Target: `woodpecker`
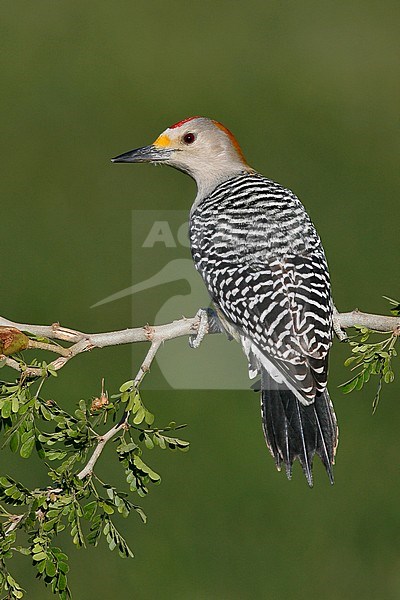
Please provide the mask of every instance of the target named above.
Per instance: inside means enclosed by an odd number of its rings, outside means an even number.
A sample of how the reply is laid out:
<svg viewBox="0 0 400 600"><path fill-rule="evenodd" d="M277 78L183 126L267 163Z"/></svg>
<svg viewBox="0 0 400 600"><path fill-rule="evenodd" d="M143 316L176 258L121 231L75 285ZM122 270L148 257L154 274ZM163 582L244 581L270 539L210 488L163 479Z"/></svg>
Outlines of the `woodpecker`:
<svg viewBox="0 0 400 600"><path fill-rule="evenodd" d="M334 461L338 437L337 421L327 388L328 356L332 340L333 303L331 296L328 266L319 236L303 205L292 191L258 173L247 164L241 149L233 134L219 122L205 117L191 117L178 122L168 128L150 145L127 152L114 158L112 162L133 163L146 162L167 164L191 176L197 184L197 194L190 212L189 236L194 264L203 279L224 329L240 343L248 361L250 379L260 375L262 425L266 443L280 471L283 464L288 478L292 477L292 466L295 459L299 459L309 486L313 485L312 464L315 453L319 456L332 483Z"/></svg>

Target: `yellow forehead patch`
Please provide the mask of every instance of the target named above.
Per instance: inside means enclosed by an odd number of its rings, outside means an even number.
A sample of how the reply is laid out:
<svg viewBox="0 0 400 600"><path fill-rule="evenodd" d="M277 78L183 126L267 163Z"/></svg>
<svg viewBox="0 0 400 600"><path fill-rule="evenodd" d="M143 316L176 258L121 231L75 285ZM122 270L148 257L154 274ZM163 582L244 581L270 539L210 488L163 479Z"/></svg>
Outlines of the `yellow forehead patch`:
<svg viewBox="0 0 400 600"><path fill-rule="evenodd" d="M164 134L161 134L155 141L153 144L155 146L161 148L169 147L171 145L171 141L168 135Z"/></svg>

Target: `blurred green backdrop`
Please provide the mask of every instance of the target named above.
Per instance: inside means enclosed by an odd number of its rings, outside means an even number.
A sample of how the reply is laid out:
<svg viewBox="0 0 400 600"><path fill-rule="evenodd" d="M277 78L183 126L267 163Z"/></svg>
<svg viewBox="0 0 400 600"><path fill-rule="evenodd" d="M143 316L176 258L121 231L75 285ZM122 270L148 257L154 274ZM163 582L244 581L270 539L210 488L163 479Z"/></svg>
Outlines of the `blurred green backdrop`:
<svg viewBox="0 0 400 600"><path fill-rule="evenodd" d="M131 284L131 210L136 209L189 209L195 191L193 182L173 170L110 165L109 157L150 142L169 124L196 113L219 119L235 132L250 163L264 174L292 188L304 202L321 234L330 264L337 307L382 312L387 308L382 294L398 298L399 215L398 210L399 2L255 1L240 2L126 1L3 1L0 27L2 136L1 314L18 321L60 323L92 332L143 324L155 313L162 294L175 294L173 283L159 294L146 291L133 319L130 298L90 310L96 301ZM344 397L337 386L346 376L342 364L347 349L336 344L332 353L330 387L339 418L340 434L335 487L330 487L322 468L315 464L315 489L309 490L298 467L292 482L276 472L262 438L257 395L250 392L148 392L144 400L162 422L173 419L191 424L185 435L193 442L189 454L151 454L150 459L164 480L142 503L150 518L146 528L133 518L123 525L137 558L124 562L105 548L71 553L71 584L77 598L93 599L123 596L146 600L157 596L193 600L399 598L400 594L400 495L398 382L386 389L376 416L371 416L372 388ZM103 375L111 392L131 375L146 348L112 348L87 354L69 364L49 391L67 406L98 393ZM47 482L45 472L3 453L0 467L30 484ZM31 591L27 596L33 600L51 597L32 577L22 559L17 574ZM99 468L104 476L119 482L111 456L105 454ZM162 377L156 367L150 377Z"/></svg>

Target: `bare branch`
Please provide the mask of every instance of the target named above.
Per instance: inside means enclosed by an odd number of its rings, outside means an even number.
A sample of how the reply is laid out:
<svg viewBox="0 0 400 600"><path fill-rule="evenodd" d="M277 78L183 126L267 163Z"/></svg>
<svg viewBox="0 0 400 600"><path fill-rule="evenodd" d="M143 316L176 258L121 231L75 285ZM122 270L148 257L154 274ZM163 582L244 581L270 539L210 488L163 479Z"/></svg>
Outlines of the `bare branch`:
<svg viewBox="0 0 400 600"><path fill-rule="evenodd" d="M196 316L189 318L183 318L164 325L139 327L108 332L89 334L63 327L58 322L48 326L19 323L0 317L0 326L13 327L39 336L73 343L68 349L57 345L31 341L29 347L50 350L62 355L50 363L54 370L59 370L72 358L79 354L95 348L142 342L157 341L158 345L151 348L149 352L153 350L157 351L160 344L165 341L184 336L192 336L198 331L199 325L203 327L199 312ZM354 310L350 312L340 313L335 309L334 316L334 329L339 339L344 340L345 336L343 330L357 325L384 332L400 330L400 318L396 317L370 314ZM32 377L41 376L41 368L30 367L25 370L25 375ZM4 357L7 365L17 371L21 371L20 363L9 357ZM202 332L202 336L206 333L219 333L223 329L214 326Z"/></svg>
<svg viewBox="0 0 400 600"><path fill-rule="evenodd" d="M146 326L109 332L88 334L74 330L61 327L59 323L48 326L13 322L0 316L0 326L14 327L20 330L51 339L56 339L75 343L86 339L88 343L92 348L98 348L123 344L150 341L149 332L150 328L155 333L159 334L164 340L172 339L177 337L191 335L196 331L198 324L198 319L196 316L191 318L183 318L168 324L150 327Z"/></svg>
<svg viewBox="0 0 400 600"><path fill-rule="evenodd" d="M33 334L52 339L76 342L68 348L63 348L59 351L60 346L55 346L55 350L51 344L38 343L28 346L54 351L63 355L50 363L53 369L59 370L73 357L83 352L93 349L124 344L157 340L159 345L166 340L192 335L197 331L199 320L196 316L192 318L183 318L168 324L152 327L148 325L141 327L109 332L89 334L62 327L57 323L50 326L34 325L19 323L0 317L0 326L13 327ZM42 376L41 368L30 367L24 371L26 376L31 377ZM5 361L7 365L16 370L21 371L20 363L6 356Z"/></svg>
<svg viewBox="0 0 400 600"><path fill-rule="evenodd" d="M120 431L126 426L126 419L129 415L125 418L125 412L124 419L121 421L98 439L97 445L92 455L87 463L83 469L78 473L77 477L81 480L88 476L92 474L94 466L101 454L107 442L111 439Z"/></svg>
<svg viewBox="0 0 400 600"><path fill-rule="evenodd" d="M54 343L48 344L50 343L41 342L30 338L28 348L30 349L34 348L53 352L65 357L69 357L70 353L69 349Z"/></svg>
<svg viewBox="0 0 400 600"><path fill-rule="evenodd" d="M142 380L145 375L150 369L151 364L159 348L163 341L164 340L157 337L153 339L149 351L148 351L135 379L134 382L135 387L139 386Z"/></svg>
<svg viewBox="0 0 400 600"><path fill-rule="evenodd" d="M20 330L29 332L37 336L53 339L63 340L69 342L76 342L86 336L82 333L81 332L61 327L59 323L54 323L50 326L44 325L34 325L21 323L17 323L3 317L0 317L0 326L11 327L15 327Z"/></svg>
<svg viewBox="0 0 400 600"><path fill-rule="evenodd" d="M395 332L400 326L400 317L378 315L361 312L357 309L350 312L338 313L338 320L341 328L345 329L356 326L362 326L374 330L384 332Z"/></svg>

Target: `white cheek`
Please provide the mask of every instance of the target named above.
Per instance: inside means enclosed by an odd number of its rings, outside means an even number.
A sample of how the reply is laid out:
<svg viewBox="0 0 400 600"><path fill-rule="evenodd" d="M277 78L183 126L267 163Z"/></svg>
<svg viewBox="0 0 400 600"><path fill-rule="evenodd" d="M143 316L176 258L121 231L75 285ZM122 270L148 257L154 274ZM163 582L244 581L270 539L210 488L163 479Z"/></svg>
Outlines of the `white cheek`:
<svg viewBox="0 0 400 600"><path fill-rule="evenodd" d="M218 157L223 155L226 151L224 144L222 144L220 140L216 139L212 139L207 145L202 144L199 148L199 155L211 157Z"/></svg>

